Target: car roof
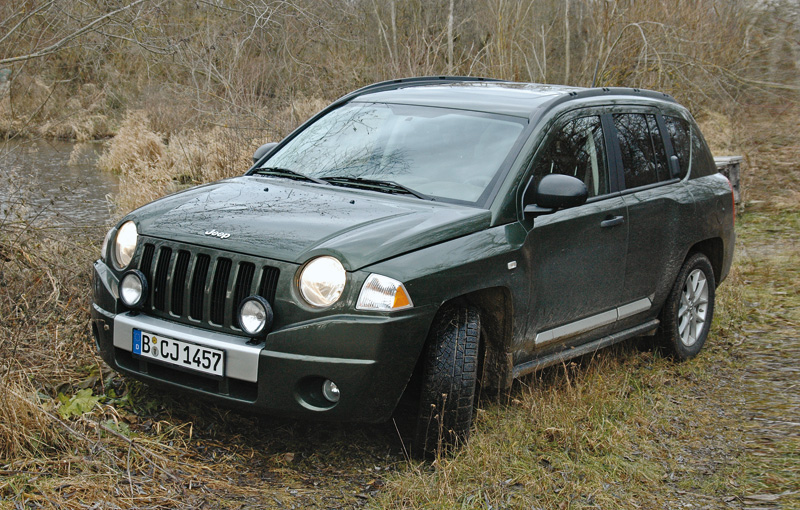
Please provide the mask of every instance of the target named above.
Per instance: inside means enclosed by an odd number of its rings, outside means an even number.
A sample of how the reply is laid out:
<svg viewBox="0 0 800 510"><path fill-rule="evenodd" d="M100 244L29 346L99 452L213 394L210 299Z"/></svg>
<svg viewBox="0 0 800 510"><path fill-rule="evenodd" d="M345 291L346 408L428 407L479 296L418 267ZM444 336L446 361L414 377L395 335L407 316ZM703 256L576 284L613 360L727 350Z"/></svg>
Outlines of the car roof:
<svg viewBox="0 0 800 510"><path fill-rule="evenodd" d="M451 77L424 77L383 82L365 87L342 98L353 102L403 104L423 106L443 107L530 118L536 113L565 102L600 97L618 100L626 98L633 99L644 99L666 101L674 104L674 100L668 94L633 88L586 88L556 85L509 82L484 79Z"/></svg>
<svg viewBox="0 0 800 510"><path fill-rule="evenodd" d="M503 82L457 82L442 84L419 85L363 94L352 101L357 102L371 102L443 107L518 116L527 118L544 103L573 91L577 92L582 89L572 87Z"/></svg>

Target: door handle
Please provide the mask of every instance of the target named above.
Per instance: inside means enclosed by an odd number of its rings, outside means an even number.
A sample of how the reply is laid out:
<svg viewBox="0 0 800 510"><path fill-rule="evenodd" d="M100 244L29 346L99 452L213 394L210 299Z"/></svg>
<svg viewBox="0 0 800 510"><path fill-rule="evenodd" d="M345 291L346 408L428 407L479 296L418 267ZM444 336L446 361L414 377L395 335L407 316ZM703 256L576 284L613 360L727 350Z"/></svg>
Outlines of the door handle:
<svg viewBox="0 0 800 510"><path fill-rule="evenodd" d="M613 216L615 217L608 216L605 220L601 221L600 226L604 228L612 227L624 223L624 216Z"/></svg>

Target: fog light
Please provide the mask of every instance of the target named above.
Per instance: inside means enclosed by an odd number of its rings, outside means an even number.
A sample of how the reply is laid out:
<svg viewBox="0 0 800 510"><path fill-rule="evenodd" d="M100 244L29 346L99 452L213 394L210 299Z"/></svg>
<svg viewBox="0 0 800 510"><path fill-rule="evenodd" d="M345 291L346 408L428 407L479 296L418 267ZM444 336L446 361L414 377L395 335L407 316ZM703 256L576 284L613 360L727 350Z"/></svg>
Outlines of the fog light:
<svg viewBox="0 0 800 510"><path fill-rule="evenodd" d="M339 401L340 397L340 391L337 385L333 381L329 380L324 380L322 387L322 392L324 397L331 402L335 403Z"/></svg>
<svg viewBox="0 0 800 510"><path fill-rule="evenodd" d="M268 331L271 326L273 319L273 312L271 306L263 297L257 296L251 296L242 301L239 310L239 324L243 331L251 336L258 336Z"/></svg>
<svg viewBox="0 0 800 510"><path fill-rule="evenodd" d="M124 274L119 284L119 295L123 303L129 307L138 307L143 304L147 295L147 283L143 273L137 270L130 270Z"/></svg>

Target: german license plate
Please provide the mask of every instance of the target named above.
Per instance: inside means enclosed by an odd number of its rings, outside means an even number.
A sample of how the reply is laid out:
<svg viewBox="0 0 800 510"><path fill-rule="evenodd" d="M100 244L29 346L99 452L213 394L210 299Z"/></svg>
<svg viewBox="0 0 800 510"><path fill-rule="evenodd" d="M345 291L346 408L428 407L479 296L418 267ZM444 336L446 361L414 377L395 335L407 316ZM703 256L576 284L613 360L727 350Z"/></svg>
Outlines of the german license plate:
<svg viewBox="0 0 800 510"><path fill-rule="evenodd" d="M136 355L163 363L220 377L224 376L224 351L151 333L137 329L133 329L132 353Z"/></svg>

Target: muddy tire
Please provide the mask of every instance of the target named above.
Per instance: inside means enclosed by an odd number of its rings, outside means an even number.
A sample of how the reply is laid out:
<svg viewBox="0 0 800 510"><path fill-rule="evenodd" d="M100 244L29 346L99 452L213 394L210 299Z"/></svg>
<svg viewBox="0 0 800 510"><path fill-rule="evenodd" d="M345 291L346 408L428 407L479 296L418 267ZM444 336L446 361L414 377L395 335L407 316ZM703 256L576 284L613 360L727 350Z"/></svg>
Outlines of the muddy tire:
<svg viewBox="0 0 800 510"><path fill-rule="evenodd" d="M424 352L421 396L411 451L415 458L425 458L464 442L468 439L472 423L478 373L480 345L480 319L478 311L471 307L449 307L440 311L433 323Z"/></svg>
<svg viewBox="0 0 800 510"><path fill-rule="evenodd" d="M713 317L716 282L713 269L708 258L700 253L695 253L686 260L680 271L661 313L661 326L658 337L658 343L669 354L680 361L692 358L700 352L706 340Z"/></svg>

